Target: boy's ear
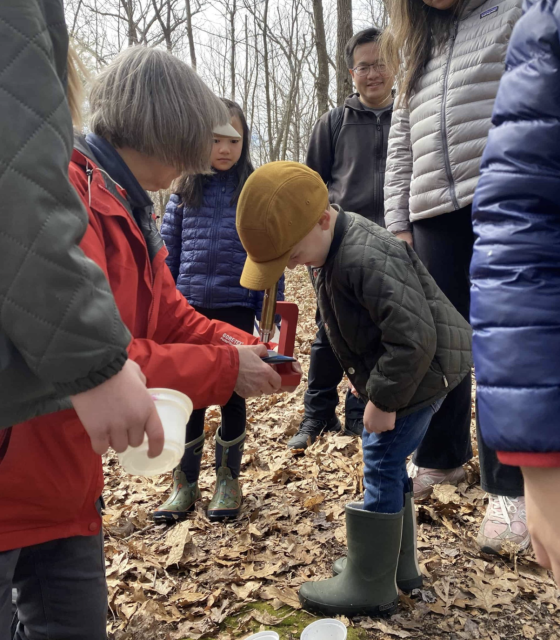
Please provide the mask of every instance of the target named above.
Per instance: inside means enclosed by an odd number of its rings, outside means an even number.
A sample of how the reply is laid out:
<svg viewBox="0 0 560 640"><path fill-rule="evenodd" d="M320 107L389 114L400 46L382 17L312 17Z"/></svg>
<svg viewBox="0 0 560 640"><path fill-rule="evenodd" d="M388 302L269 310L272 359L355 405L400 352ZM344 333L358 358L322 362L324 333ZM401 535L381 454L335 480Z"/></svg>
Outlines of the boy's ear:
<svg viewBox="0 0 560 640"><path fill-rule="evenodd" d="M322 214L318 222L318 223L323 231L327 231L330 227L331 216L330 211L329 209L326 209Z"/></svg>

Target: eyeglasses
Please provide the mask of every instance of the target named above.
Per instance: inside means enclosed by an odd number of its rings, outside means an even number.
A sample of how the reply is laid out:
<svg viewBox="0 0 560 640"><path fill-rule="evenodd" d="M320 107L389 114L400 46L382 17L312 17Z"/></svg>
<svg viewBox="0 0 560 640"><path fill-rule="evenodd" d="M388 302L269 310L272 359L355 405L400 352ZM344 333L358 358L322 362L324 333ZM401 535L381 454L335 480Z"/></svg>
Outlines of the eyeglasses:
<svg viewBox="0 0 560 640"><path fill-rule="evenodd" d="M374 72L382 76L387 76L389 73L389 69L384 63L377 62L370 64L361 64L351 70L359 77L366 77L369 73L370 68L373 68Z"/></svg>

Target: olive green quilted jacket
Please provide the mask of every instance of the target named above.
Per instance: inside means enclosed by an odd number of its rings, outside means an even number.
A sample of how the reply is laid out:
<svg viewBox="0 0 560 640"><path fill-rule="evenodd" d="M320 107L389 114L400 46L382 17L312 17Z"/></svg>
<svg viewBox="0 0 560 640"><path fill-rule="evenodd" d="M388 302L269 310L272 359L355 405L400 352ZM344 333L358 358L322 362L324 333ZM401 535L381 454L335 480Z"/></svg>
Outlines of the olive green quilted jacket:
<svg viewBox="0 0 560 640"><path fill-rule="evenodd" d="M332 245L325 265L312 273L322 319L333 350L351 381L364 401L370 400L380 409L390 412L395 411L400 417L429 405L449 392L471 371L471 328L438 287L410 246L379 226L356 214L339 210Z"/></svg>

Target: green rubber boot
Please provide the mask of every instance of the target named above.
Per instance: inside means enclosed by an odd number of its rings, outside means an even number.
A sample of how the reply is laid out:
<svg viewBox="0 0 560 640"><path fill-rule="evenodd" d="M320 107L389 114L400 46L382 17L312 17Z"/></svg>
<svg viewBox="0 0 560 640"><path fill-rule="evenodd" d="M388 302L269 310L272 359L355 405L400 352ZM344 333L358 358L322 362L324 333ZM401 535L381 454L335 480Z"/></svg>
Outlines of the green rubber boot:
<svg viewBox="0 0 560 640"><path fill-rule="evenodd" d="M389 615L396 610L398 602L398 593L396 583L396 576L402 532L404 510L397 514L386 514L363 511L361 503L351 503L346 506L346 524L348 547L348 557L343 571L335 577L319 582L309 582L302 585L299 592L299 598L303 608L311 612L332 616L341 615L352 616L359 615L372 616Z"/></svg>
<svg viewBox="0 0 560 640"><path fill-rule="evenodd" d="M179 465L174 471L173 476L173 487L171 495L166 502L159 507L153 514L154 521L158 524L164 523L171 524L185 519L189 512L193 511L195 504L201 497L198 481L188 482L184 473ZM204 443L204 433L199 438L186 444L183 458L181 462L183 468L187 467L194 470L198 478L201 462Z"/></svg>
<svg viewBox="0 0 560 640"><path fill-rule="evenodd" d="M216 465L217 475L215 491L213 497L208 506L207 513L209 520L219 520L229 517L235 518L239 513L242 503L242 493L239 481L239 477L245 437L245 430L237 439L228 442L221 439L221 427L216 433Z"/></svg>
<svg viewBox="0 0 560 640"><path fill-rule="evenodd" d="M403 531L398 565L397 570L397 587L403 591L410 591L422 587L423 579L417 560L417 531L413 492L405 493L405 504L403 522ZM335 576L341 573L346 565L346 557L335 560L333 567L333 573Z"/></svg>

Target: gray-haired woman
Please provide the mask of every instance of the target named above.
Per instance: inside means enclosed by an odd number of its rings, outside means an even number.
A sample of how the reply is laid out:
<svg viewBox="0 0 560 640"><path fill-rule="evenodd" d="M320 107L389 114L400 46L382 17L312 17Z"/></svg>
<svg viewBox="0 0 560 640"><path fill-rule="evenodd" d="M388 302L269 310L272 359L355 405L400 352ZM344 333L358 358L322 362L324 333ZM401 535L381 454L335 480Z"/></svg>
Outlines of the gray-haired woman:
<svg viewBox="0 0 560 640"><path fill-rule="evenodd" d="M122 319L133 337L128 347L129 358L141 366L149 387L169 387L188 394L196 408L226 403L234 392L244 397L280 390L280 376L259 358L268 352L254 337L222 322L211 321L196 312L178 291L165 260L166 252L152 216L152 203L146 191L166 188L181 172L198 172L209 171L213 127L229 122L228 111L191 69L165 51L133 48L122 53L96 78L90 98L92 134L77 140L68 174L89 215L89 224L81 246L86 255L104 269ZM11 447L0 468L0 595L9 593L12 582L17 585L20 626L15 637L24 639L29 628L35 637L52 637L61 640L100 640L106 637L107 602L101 520L98 509L104 479L101 462L75 413L67 410L24 423L13 430ZM3 632L0 614L0 637L9 636ZM0 600L0 612L7 610Z"/></svg>

